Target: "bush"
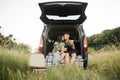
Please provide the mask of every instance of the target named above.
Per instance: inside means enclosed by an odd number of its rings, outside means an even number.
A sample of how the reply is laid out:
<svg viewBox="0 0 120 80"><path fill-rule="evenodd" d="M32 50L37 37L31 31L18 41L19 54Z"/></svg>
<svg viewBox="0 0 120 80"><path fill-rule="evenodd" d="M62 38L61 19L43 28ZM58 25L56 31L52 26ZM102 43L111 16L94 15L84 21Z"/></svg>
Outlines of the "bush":
<svg viewBox="0 0 120 80"><path fill-rule="evenodd" d="M0 47L2 47L6 49L6 48L10 50L12 49L20 51L23 50L21 51L26 51L26 53L30 53L31 51L31 47L30 46L26 44L20 43L15 42L16 39L13 39L13 35L11 34L5 37L4 35L0 33Z"/></svg>
<svg viewBox="0 0 120 80"><path fill-rule="evenodd" d="M90 37L88 37L88 43L89 47L92 47L96 50L98 50L102 48L107 45L111 46L112 45L117 46L115 47L119 47L120 45L120 27L110 30L104 30L102 33L94 35Z"/></svg>

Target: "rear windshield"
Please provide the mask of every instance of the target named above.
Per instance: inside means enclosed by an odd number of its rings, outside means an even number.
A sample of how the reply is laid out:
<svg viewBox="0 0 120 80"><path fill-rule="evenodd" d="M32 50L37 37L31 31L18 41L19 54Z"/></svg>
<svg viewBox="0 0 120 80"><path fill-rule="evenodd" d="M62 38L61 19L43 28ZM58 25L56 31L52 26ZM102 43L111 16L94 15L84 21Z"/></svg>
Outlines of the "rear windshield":
<svg viewBox="0 0 120 80"><path fill-rule="evenodd" d="M55 15L46 15L48 19L57 20L76 20L81 16L79 15L70 15L66 17L62 17Z"/></svg>

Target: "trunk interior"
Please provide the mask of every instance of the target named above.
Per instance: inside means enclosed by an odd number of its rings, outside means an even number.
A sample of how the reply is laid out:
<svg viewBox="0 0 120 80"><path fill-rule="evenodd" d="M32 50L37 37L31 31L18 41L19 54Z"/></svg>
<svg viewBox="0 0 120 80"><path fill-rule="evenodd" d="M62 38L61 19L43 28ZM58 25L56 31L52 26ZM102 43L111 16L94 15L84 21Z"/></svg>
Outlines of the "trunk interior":
<svg viewBox="0 0 120 80"><path fill-rule="evenodd" d="M79 35L80 37L80 28L77 28L80 26L76 25L49 25L48 28L46 38L46 49L45 47L46 51L45 49L46 52L45 52L47 56L50 51L51 53L53 49L53 45L56 40L58 35L62 35L67 32L70 34L70 39L74 40L75 48L76 46L76 51L77 55L81 55L81 41Z"/></svg>

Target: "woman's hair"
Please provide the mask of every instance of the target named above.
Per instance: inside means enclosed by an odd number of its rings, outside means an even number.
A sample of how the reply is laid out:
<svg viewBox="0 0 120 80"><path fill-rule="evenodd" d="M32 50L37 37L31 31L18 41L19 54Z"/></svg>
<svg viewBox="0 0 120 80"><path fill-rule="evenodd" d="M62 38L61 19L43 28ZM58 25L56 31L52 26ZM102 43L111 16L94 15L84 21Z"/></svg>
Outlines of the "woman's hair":
<svg viewBox="0 0 120 80"><path fill-rule="evenodd" d="M58 36L56 41L58 42L62 42L62 36L58 35L60 36Z"/></svg>

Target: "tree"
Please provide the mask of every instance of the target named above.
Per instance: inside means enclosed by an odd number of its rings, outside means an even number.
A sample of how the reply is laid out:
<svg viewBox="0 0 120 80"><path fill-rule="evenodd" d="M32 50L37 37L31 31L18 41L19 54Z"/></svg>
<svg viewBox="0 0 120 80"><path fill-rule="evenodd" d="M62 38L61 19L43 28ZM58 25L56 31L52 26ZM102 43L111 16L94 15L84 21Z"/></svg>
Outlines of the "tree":
<svg viewBox="0 0 120 80"><path fill-rule="evenodd" d="M9 35L5 37L1 32L0 34L0 46L4 48L18 50L25 51L26 53L30 53L31 51L31 50L30 46L22 43L18 43L14 41L16 41L15 37L14 39L12 34L9 34ZM1 29L1 25L0 27Z"/></svg>
<svg viewBox="0 0 120 80"><path fill-rule="evenodd" d="M111 45L120 46L120 27L117 28L109 30L104 30L102 33L98 34L88 37L88 44L90 47L94 47L96 50L100 49L105 46L107 45Z"/></svg>

